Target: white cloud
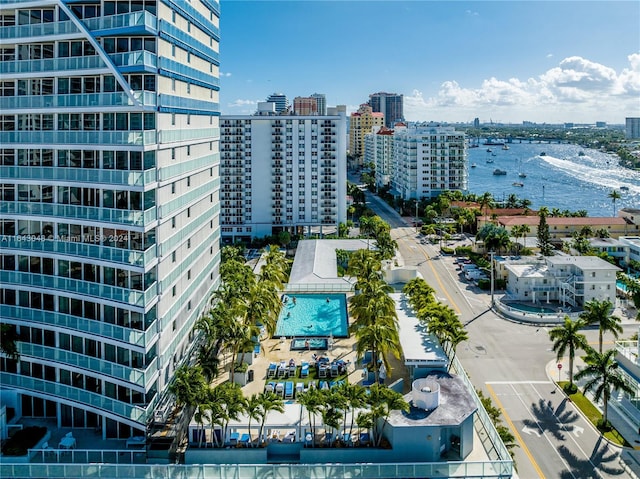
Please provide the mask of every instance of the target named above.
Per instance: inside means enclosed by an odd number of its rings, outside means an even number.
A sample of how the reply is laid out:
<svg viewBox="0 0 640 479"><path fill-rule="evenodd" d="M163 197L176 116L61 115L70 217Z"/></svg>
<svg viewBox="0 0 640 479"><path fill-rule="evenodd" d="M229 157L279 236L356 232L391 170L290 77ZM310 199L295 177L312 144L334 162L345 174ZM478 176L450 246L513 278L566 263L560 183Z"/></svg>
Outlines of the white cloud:
<svg viewBox="0 0 640 479"><path fill-rule="evenodd" d="M479 13L477 11L467 10L466 10L465 14L472 16L479 16Z"/></svg>
<svg viewBox="0 0 640 479"><path fill-rule="evenodd" d="M231 77L232 75L232 73L226 72L222 72L222 70L219 74L220 77Z"/></svg>
<svg viewBox="0 0 640 479"><path fill-rule="evenodd" d="M226 114L252 114L256 111L259 100L237 99L227 104L227 108L221 113Z"/></svg>
<svg viewBox="0 0 640 479"><path fill-rule="evenodd" d="M493 77L485 79L477 89L464 87L454 80L445 81L434 96L425 99L423 92L416 89L409 95L405 95L405 116L410 120L466 121L476 116L500 118L504 121L563 121L590 122L600 120L622 124L625 116L638 113L638 96L640 92L640 52L628 56L629 67L617 72L608 66L577 56L565 58L559 64L536 77L523 80L517 78L501 79ZM549 118L548 113L564 116L560 118Z"/></svg>
<svg viewBox="0 0 640 479"><path fill-rule="evenodd" d="M547 58L551 58L554 56L552 55L554 54L550 53L546 55Z"/></svg>

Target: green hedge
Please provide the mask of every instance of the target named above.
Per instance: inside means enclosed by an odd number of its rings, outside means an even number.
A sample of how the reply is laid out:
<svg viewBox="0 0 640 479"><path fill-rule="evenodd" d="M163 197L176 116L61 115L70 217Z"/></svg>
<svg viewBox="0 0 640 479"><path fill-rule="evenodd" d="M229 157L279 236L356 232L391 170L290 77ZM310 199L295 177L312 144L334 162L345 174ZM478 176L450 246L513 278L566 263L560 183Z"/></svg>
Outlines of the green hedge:
<svg viewBox="0 0 640 479"><path fill-rule="evenodd" d="M18 431L6 442L2 449L2 453L6 456L22 456L26 455L29 449L34 447L45 435L47 431L46 427L31 426Z"/></svg>

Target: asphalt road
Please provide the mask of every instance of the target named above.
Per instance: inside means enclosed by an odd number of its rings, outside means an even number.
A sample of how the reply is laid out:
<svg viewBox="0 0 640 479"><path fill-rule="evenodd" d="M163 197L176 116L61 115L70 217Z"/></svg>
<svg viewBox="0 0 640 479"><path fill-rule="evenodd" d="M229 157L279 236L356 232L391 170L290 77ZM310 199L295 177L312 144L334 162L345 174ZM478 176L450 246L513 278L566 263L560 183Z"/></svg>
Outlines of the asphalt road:
<svg viewBox="0 0 640 479"><path fill-rule="evenodd" d="M392 227L392 237L396 240L405 265L416 266L424 278L436 291L437 299L453 308L459 315L469 334L469 339L458 346L457 355L475 386L492 399L493 404L502 410L504 422L515 436L518 446L515 450L518 477L525 479L546 478L577 479L630 477L620 468L618 457L620 450L608 444L565 397L548 375L548 366L556 363L548 333L549 328L517 324L499 317L490 310L490 294L480 290L462 278L451 257L440 256L438 245L423 244L414 227L410 227L400 216L377 197L367 193L367 204ZM597 344L597 330L587 330L586 335L591 344ZM637 325L630 324L625 327L624 337L637 331ZM613 339L607 336L609 348Z"/></svg>

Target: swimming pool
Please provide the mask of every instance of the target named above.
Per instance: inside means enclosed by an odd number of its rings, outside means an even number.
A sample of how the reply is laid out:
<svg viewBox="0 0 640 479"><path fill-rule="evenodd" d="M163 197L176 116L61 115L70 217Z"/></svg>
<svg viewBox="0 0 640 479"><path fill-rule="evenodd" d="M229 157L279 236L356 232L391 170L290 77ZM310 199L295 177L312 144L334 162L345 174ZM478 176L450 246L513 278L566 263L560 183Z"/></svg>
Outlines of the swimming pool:
<svg viewBox="0 0 640 479"><path fill-rule="evenodd" d="M558 310L557 308L542 307L540 306L530 304L516 303L508 302L510 303L506 303L510 308L530 313L547 314L557 314Z"/></svg>
<svg viewBox="0 0 640 479"><path fill-rule="evenodd" d="M283 296L284 304L277 323L274 337L326 337L330 336L337 337L348 337L348 320L346 296L342 294L297 294Z"/></svg>

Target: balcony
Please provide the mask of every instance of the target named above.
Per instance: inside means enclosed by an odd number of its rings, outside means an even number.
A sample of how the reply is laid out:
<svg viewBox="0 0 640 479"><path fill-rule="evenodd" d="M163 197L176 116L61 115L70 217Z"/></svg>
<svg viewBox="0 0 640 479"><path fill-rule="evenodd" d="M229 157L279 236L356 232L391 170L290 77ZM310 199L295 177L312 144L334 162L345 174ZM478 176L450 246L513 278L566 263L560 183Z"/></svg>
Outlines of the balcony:
<svg viewBox="0 0 640 479"><path fill-rule="evenodd" d="M152 264L157 258L156 245L153 245L144 252L105 246L94 244L62 241L42 240L35 239L33 240L19 240L15 237L5 237L0 243L0 247L7 250L12 249L37 253L41 253L45 252L104 261L143 267Z"/></svg>
<svg viewBox="0 0 640 479"><path fill-rule="evenodd" d="M0 62L0 75L5 76L9 76L13 75L20 76L35 76L40 73L46 73L50 74L55 71L94 70L102 70L106 73L108 68L103 61L98 55L83 57L74 57L34 60L24 60L4 61ZM90 72L83 72L84 75Z"/></svg>
<svg viewBox="0 0 640 479"><path fill-rule="evenodd" d="M155 320L144 331L120 326L100 321L87 319L57 312L38 310L18 306L0 305L0 315L4 318L8 318L29 323L33 322L88 333L97 337L108 338L124 342L130 345L146 348L151 345L158 334Z"/></svg>
<svg viewBox="0 0 640 479"><path fill-rule="evenodd" d="M0 382L6 387L10 387L21 391L38 393L52 396L52 399L57 398L61 398L70 401L88 405L96 409L111 413L138 423L144 428L149 414L145 408L115 400L97 393L92 393L84 390L58 383L54 383L47 381L26 376L1 372L0 375Z"/></svg>
<svg viewBox="0 0 640 479"><path fill-rule="evenodd" d="M153 283L145 292L124 288L69 278L16 271L0 271L0 282L6 284L10 284L22 287L31 287L41 289L51 289L64 291L78 294L84 296L89 296L116 301L134 306L144 307L151 303L151 301L157 297L157 284Z"/></svg>
<svg viewBox="0 0 640 479"><path fill-rule="evenodd" d="M157 182L157 169L151 169L144 171L112 170L76 168L42 167L4 166L0 166L0 177L17 179L22 180L33 180L69 183L75 182L82 183L102 183L111 185L134 186L144 186Z"/></svg>
<svg viewBox="0 0 640 479"><path fill-rule="evenodd" d="M18 342L18 348L21 357L32 357L46 360L48 362L55 362L87 370L99 376L107 376L134 384L145 389L158 375L156 360L144 370L134 368L113 363L112 362L56 348L21 342Z"/></svg>
<svg viewBox="0 0 640 479"><path fill-rule="evenodd" d="M143 226L157 221L156 208L154 207L144 211L134 211L84 206L42 203L10 202L0 202L0 213L10 215L53 216L63 218L110 223Z"/></svg>
<svg viewBox="0 0 640 479"><path fill-rule="evenodd" d="M0 110L4 111L22 109L34 109L41 110L47 108L98 107L102 108L128 106L134 106L134 104L124 92L114 92L112 93L101 93L61 95L19 96L0 97ZM134 95L144 106L155 107L157 103L155 93L149 92L134 92Z"/></svg>
<svg viewBox="0 0 640 479"><path fill-rule="evenodd" d="M95 34L104 35L125 34L129 35L134 34L140 34L155 35L157 32L157 18L148 11L141 10L136 12L86 19L82 20L87 28Z"/></svg>
<svg viewBox="0 0 640 479"><path fill-rule="evenodd" d="M157 134L155 130L139 131L57 131L10 131L0 132L0 143L5 144L47 145L58 144L87 145L112 144L126 146L137 146L152 145L157 143ZM176 133L181 134L183 130L179 130Z"/></svg>

